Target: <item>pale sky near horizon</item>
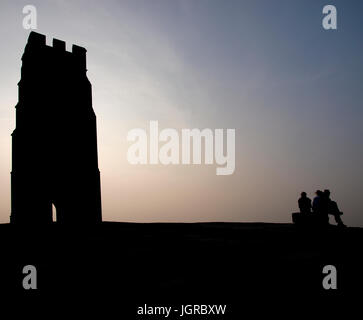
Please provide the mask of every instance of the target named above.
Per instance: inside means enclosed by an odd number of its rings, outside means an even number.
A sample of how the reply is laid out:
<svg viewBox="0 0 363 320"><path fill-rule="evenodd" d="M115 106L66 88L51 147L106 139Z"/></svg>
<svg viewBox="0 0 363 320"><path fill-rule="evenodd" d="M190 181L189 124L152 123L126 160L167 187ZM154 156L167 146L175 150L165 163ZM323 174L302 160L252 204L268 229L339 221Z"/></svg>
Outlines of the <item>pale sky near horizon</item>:
<svg viewBox="0 0 363 320"><path fill-rule="evenodd" d="M15 125L15 106L17 102L17 83L20 79L21 57L30 31L22 28L23 6L31 4L37 8L38 32L46 35L48 45L54 37L66 41L68 51L73 43L86 47L88 76L93 86L93 107L97 115L99 160L101 174L103 219L117 221L148 222L240 221L291 222L290 213L297 210L297 200L301 191L306 191L312 198L314 190L329 188L344 213L344 221L351 226L363 226L363 205L361 199L363 183L363 104L363 2L358 0L338 1L237 0L221 1L215 0L51 1L4 1L0 4L1 69L0 83L0 223L8 222L10 212L11 133ZM215 165L168 166L132 165L127 162L127 132L134 128L148 128L150 120L158 120L160 129L167 128L231 128L236 129L236 171L231 176L215 176ZM327 4L336 5L338 13L338 29L326 31L322 26L322 8Z"/></svg>

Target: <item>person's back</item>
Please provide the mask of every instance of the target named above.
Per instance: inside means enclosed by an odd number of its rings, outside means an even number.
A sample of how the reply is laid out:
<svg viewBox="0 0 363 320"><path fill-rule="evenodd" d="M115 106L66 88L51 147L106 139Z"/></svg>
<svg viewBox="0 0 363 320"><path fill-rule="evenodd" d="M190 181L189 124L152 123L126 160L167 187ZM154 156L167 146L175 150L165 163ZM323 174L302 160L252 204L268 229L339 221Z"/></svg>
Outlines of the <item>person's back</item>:
<svg viewBox="0 0 363 320"><path fill-rule="evenodd" d="M298 201L298 203L300 210L301 213L311 213L311 199L307 197L307 196L306 192L302 192L301 195L301 196Z"/></svg>
<svg viewBox="0 0 363 320"><path fill-rule="evenodd" d="M320 210L324 215L328 215L330 206L330 200L331 202L329 195L324 191L321 197L320 204Z"/></svg>
<svg viewBox="0 0 363 320"><path fill-rule="evenodd" d="M316 213L321 213L322 209L322 198L323 192L321 190L317 190L316 192L316 196L313 200L313 206L312 204L313 212Z"/></svg>
<svg viewBox="0 0 363 320"><path fill-rule="evenodd" d="M324 207L323 209L327 216L329 214L334 216L336 222L338 226L342 227L346 227L345 226L341 218L341 215L343 215L343 212L340 211L336 202L331 200L330 196L330 192L327 188L325 191L324 189Z"/></svg>
<svg viewBox="0 0 363 320"><path fill-rule="evenodd" d="M341 211L340 211L336 202L331 200L329 204L329 212L334 213L332 214L337 213L341 213Z"/></svg>

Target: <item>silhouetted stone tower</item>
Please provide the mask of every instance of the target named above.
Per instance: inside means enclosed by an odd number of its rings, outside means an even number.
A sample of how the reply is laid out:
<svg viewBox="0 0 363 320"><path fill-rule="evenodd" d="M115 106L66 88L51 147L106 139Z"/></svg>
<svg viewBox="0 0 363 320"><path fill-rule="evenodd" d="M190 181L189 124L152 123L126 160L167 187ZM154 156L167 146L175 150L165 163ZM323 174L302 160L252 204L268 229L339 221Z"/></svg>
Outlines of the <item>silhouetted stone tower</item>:
<svg viewBox="0 0 363 320"><path fill-rule="evenodd" d="M31 31L22 58L21 79L18 84L19 98L16 108L16 127L12 134L11 211L10 221L17 224L26 223L45 224L52 221L52 204L56 207L56 222L68 224L90 224L102 221L101 207L100 175L98 167L96 118L92 106L91 84L86 75L86 49L75 45L72 46L72 52L67 52L63 41L53 39L53 46L46 46L46 36Z"/></svg>

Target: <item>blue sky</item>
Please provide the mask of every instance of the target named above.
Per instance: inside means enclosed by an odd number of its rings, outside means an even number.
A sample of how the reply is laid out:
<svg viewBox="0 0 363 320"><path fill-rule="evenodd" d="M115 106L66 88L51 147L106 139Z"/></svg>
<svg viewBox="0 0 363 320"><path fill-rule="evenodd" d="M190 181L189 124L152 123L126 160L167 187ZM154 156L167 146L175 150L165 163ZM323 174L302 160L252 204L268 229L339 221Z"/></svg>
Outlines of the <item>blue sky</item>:
<svg viewBox="0 0 363 320"><path fill-rule="evenodd" d="M0 222L7 222L10 210L11 133L15 124L14 107L17 101L17 83L20 78L21 57L29 31L22 28L23 5L34 4L38 14L38 32L45 34L49 45L53 37L66 41L68 51L73 43L87 47L88 76L93 86L93 106L98 117L99 158L102 183L103 215L106 220L131 221L252 221L290 222L290 212L295 211L298 194L304 190L311 195L317 188L329 188L345 213L345 219L349 225L363 226L361 195L363 176L362 125L363 41L363 2L358 0L333 1L233 0L194 0L106 1L2 1L0 7L0 36L2 41L0 83L0 190L3 196L0 202ZM236 128L236 170L233 176L215 177L215 169L207 166L131 166L126 159L128 130L139 127L147 128L150 120L158 120L161 128ZM338 30L322 29L322 8L327 4L335 4L338 14Z"/></svg>

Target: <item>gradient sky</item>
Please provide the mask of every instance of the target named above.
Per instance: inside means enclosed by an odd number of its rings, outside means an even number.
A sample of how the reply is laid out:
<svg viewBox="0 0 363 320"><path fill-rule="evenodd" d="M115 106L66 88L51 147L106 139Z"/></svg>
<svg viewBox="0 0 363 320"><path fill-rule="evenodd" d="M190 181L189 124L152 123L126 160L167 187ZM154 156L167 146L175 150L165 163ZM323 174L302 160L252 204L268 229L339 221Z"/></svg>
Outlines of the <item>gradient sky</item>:
<svg viewBox="0 0 363 320"><path fill-rule="evenodd" d="M246 221L291 222L290 213L296 210L298 194L304 190L310 195L318 188L329 188L344 213L344 221L351 226L363 226L362 188L363 184L363 89L363 0L330 1L274 0L230 0L60 1L2 1L0 5L1 70L0 81L0 222L9 222L10 209L11 133L15 125L15 106L17 102L17 83L20 78L21 57L29 32L22 27L22 8L28 4L36 5L38 16L38 32L47 35L47 43L51 44L53 37L66 41L68 51L73 43L87 48L88 76L93 86L93 106L98 118L99 165L101 173L103 220L143 222L160 221ZM215 176L215 165L167 166L158 165L132 166L127 161L127 132L133 128L148 128L149 120L159 120L159 128L236 128L236 170L232 176ZM327 4L335 4L338 12L338 31L327 31L322 28L322 7Z"/></svg>

